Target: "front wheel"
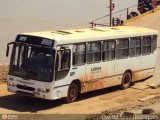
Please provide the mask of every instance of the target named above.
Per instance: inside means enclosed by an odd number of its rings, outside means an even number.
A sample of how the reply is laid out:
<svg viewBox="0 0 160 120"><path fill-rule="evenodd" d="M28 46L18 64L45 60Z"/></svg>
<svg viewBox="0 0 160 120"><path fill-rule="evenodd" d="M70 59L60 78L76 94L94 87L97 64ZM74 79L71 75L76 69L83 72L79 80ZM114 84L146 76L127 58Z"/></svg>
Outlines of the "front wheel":
<svg viewBox="0 0 160 120"><path fill-rule="evenodd" d="M132 79L131 74L130 72L125 72L122 78L121 84L121 88L124 89L128 88L131 84Z"/></svg>
<svg viewBox="0 0 160 120"><path fill-rule="evenodd" d="M66 96L63 100L67 103L70 103L76 101L77 98L79 93L77 92L79 91L78 86L76 83L71 83L70 87L69 85L68 93L67 98Z"/></svg>

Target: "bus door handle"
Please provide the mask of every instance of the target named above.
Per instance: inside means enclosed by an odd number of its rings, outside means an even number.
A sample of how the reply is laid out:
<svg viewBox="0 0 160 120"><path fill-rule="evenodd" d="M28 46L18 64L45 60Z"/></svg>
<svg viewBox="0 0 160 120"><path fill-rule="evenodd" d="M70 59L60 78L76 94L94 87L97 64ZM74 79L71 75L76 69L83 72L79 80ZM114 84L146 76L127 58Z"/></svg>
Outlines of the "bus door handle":
<svg viewBox="0 0 160 120"><path fill-rule="evenodd" d="M77 69L77 67L73 67L75 68L71 68L73 69Z"/></svg>

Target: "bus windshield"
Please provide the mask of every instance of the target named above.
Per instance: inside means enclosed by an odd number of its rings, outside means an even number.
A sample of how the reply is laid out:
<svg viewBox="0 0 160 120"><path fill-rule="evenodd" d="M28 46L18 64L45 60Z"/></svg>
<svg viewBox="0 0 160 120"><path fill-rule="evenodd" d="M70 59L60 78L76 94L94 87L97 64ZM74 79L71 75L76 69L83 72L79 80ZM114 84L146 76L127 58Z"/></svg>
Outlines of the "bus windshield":
<svg viewBox="0 0 160 120"><path fill-rule="evenodd" d="M11 59L10 66L9 74L15 76L21 77L25 79L31 79L46 82L51 82L53 78L53 67L54 69L53 63L54 65L55 52L53 49L44 47L30 46L19 44L15 44L13 48Z"/></svg>

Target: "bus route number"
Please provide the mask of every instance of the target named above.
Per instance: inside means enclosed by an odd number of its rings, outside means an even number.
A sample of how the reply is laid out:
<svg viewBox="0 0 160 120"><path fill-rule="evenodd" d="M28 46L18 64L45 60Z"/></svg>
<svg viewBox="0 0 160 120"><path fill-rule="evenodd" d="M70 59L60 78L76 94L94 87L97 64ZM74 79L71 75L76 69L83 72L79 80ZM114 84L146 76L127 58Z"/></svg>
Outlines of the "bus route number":
<svg viewBox="0 0 160 120"><path fill-rule="evenodd" d="M70 75L70 76L74 76L75 74L75 72L71 72Z"/></svg>
<svg viewBox="0 0 160 120"><path fill-rule="evenodd" d="M27 37L21 36L19 39L19 41L21 41L25 42L27 39Z"/></svg>

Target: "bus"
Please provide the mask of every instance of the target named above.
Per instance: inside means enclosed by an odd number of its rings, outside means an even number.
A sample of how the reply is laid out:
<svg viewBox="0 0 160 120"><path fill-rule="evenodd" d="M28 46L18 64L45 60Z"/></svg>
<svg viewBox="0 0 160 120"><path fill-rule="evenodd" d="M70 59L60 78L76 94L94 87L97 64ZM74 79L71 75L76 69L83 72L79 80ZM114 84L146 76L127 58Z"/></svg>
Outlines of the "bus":
<svg viewBox="0 0 160 120"><path fill-rule="evenodd" d="M65 30L57 30L40 32L22 33L17 35L15 41L8 43L6 52L6 56L9 56L10 46L11 44L12 48L12 52L10 56L10 61L8 77L8 91L15 93L49 100L62 99L67 102L74 102L77 98L79 94L100 89L107 88L113 86L121 86L122 90L128 88L134 82L154 75L155 72L157 51L157 42L158 32L155 30L145 28L126 26L119 26L115 27L100 27L79 29Z"/></svg>

